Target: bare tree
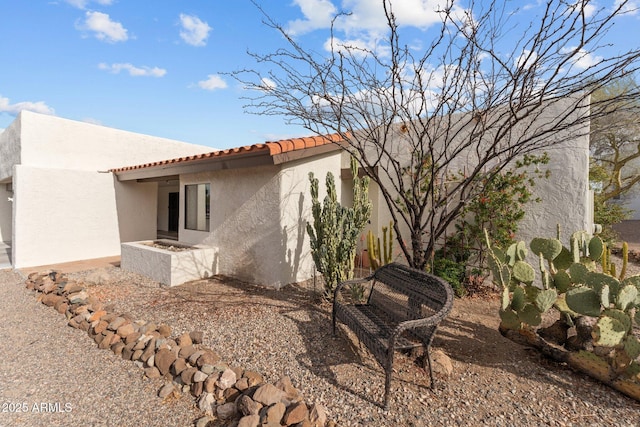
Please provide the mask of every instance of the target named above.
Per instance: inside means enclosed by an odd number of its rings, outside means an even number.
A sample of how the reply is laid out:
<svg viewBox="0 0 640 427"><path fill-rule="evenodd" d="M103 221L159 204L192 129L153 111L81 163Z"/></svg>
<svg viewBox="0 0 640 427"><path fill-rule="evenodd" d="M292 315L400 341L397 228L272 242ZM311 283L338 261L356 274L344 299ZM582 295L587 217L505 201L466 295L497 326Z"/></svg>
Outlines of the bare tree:
<svg viewBox="0 0 640 427"><path fill-rule="evenodd" d="M628 192L640 182L639 166L640 162L640 99L628 99L627 93L638 93L638 84L632 76L614 81L607 85L599 88L591 97L596 102L607 101L607 110L614 110L610 113L593 120L591 127L590 144L592 167L596 180L602 185L597 191L604 202L618 197Z"/></svg>
<svg viewBox="0 0 640 427"><path fill-rule="evenodd" d="M328 52L319 53L304 47L264 11L264 22L283 36L287 46L269 54L250 53L260 66L269 71L240 70L231 74L251 90L246 110L255 114L285 116L289 121L320 135L336 133L343 137L343 148L356 157L365 171L378 186L393 218L398 243L410 266L423 268L446 229L458 218L466 203L479 193L484 179L492 179L513 159L559 143L558 135L569 132L574 135L588 133L589 120L602 114L611 103L603 100L589 108L588 95L613 79L632 73L638 68L640 50L635 48L607 57L596 56L606 44L605 37L614 20L628 9L627 1L622 1L613 9L594 10L591 0L547 0L542 14L525 28L516 26L509 1L468 1L466 9L451 0L438 11L441 22L425 49L418 50L400 42L404 27L399 27L391 0L379 0L386 19L386 37L371 47L340 42L332 28Z"/></svg>

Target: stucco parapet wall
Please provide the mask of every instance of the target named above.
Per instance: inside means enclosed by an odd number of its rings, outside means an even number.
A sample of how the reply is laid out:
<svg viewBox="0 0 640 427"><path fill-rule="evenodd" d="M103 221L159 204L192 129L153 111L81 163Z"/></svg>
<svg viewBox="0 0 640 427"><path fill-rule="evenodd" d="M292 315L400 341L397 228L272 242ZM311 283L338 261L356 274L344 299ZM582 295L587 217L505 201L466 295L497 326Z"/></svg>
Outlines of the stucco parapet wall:
<svg viewBox="0 0 640 427"><path fill-rule="evenodd" d="M217 273L216 261L218 248L204 245L190 245L168 240L160 240L148 241L121 243L121 266L123 270L134 272L148 277L157 282L170 286L176 286L189 281L210 277ZM186 248L179 251L173 251L151 246L154 242Z"/></svg>

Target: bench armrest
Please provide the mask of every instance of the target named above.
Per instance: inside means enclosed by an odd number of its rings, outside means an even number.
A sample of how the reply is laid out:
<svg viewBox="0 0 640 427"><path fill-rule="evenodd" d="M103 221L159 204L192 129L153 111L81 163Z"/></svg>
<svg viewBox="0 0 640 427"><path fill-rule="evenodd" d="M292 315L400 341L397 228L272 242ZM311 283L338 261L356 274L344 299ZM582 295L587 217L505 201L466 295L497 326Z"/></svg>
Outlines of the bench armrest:
<svg viewBox="0 0 640 427"><path fill-rule="evenodd" d="M452 309L452 305L446 304L437 312L427 317L400 322L394 329L389 338L389 349L393 349L395 346L395 342L398 336L400 336L405 331L421 327L430 327L435 326L431 337L435 336L435 330L439 324L445 319Z"/></svg>

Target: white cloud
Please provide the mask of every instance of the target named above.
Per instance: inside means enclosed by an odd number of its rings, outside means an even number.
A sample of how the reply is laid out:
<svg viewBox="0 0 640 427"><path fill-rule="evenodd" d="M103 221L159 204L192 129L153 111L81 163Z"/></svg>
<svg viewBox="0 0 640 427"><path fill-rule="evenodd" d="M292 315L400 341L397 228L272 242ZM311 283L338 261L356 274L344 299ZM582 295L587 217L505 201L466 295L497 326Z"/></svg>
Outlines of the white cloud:
<svg viewBox="0 0 640 427"><path fill-rule="evenodd" d="M66 3L70 4L70 5L79 9L85 9L87 6L92 0L65 0ZM94 2L99 4L103 6L108 6L112 4L114 0L93 0Z"/></svg>
<svg viewBox="0 0 640 427"><path fill-rule="evenodd" d="M269 89L273 89L277 87L277 84L272 80L268 78L264 77L261 79L261 83L264 88Z"/></svg>
<svg viewBox="0 0 640 427"><path fill-rule="evenodd" d="M330 26L332 18L337 12L336 7L328 0L294 0L294 2L301 10L306 19L297 19L288 23L288 30L292 35L299 34L303 34L317 29L326 28Z"/></svg>
<svg viewBox="0 0 640 427"><path fill-rule="evenodd" d="M197 16L193 15L180 14L180 22L182 29L180 32L180 37L188 44L194 46L206 46L206 41L212 28L207 23L200 20Z"/></svg>
<svg viewBox="0 0 640 427"><path fill-rule="evenodd" d="M7 113L13 116L17 115L21 110L26 110L39 113L52 115L55 114L54 109L46 105L44 101L32 102L27 101L11 104L9 98L4 97L0 96L0 113Z"/></svg>
<svg viewBox="0 0 640 427"><path fill-rule="evenodd" d="M573 56L572 60L573 64L579 69L583 69L583 70L598 64L604 59L600 56L597 56L592 54L584 49L581 49ZM561 49L561 53L568 54L574 51L576 47L569 47Z"/></svg>
<svg viewBox="0 0 640 427"><path fill-rule="evenodd" d="M81 30L85 30L94 32L95 37L103 41L112 42L120 42L128 40L128 30L123 27L121 23L112 21L108 14L91 11L87 11L86 13L84 22L75 26Z"/></svg>
<svg viewBox="0 0 640 427"><path fill-rule="evenodd" d="M162 77L166 74L166 70L161 68L155 67L141 66L143 67L137 67L129 63L117 63L109 65L101 62L98 66L99 69L108 71L112 73L117 74L124 70L128 72L132 76L136 77L141 76Z"/></svg>
<svg viewBox="0 0 640 427"><path fill-rule="evenodd" d="M335 21L335 28L348 34L356 34L363 31L365 32L386 30L387 24L383 9L379 1L363 0L343 0L342 4L345 12L350 14L341 16ZM401 26L413 26L421 28L426 28L436 23L442 22L441 10L444 2L443 0L404 0L400 2L394 2L392 8L397 24ZM332 19L339 9L329 0L293 0L300 9L305 18L288 22L287 28L294 34L301 34L315 30L330 27ZM454 5L451 11L456 17L464 10L458 6Z"/></svg>
<svg viewBox="0 0 640 427"><path fill-rule="evenodd" d="M622 11L623 13L627 13L633 15L637 15L640 11L640 1L638 0L631 0L626 2L626 4L622 7ZM624 0L616 0L614 4L614 8L617 8L621 6Z"/></svg>
<svg viewBox="0 0 640 427"><path fill-rule="evenodd" d="M529 50L525 49L521 55L520 55L516 61L517 68L528 68L533 67L538 59L538 54Z"/></svg>
<svg viewBox="0 0 640 427"><path fill-rule="evenodd" d="M203 89L212 91L218 89L223 89L228 86L226 82L218 75L210 74L206 80L200 81L198 82L198 86Z"/></svg>

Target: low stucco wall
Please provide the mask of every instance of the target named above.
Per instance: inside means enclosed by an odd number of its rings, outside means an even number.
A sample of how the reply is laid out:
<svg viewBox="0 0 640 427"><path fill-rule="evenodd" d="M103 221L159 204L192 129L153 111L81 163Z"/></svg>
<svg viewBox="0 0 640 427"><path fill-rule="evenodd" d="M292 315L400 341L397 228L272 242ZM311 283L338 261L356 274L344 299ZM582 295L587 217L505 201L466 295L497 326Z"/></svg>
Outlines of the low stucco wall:
<svg viewBox="0 0 640 427"><path fill-rule="evenodd" d="M170 286L175 286L190 281L210 277L217 273L217 249L201 245L195 246L183 251L172 251L150 246L153 241L123 243L121 247L121 269L131 271L148 277L160 283ZM181 246L179 242L159 241L165 244Z"/></svg>
<svg viewBox="0 0 640 427"><path fill-rule="evenodd" d="M115 192L112 175L92 172L34 168L17 164L13 183L15 211L13 227L14 240L12 244L14 268L18 268L119 255L120 249L118 219L115 202Z"/></svg>

